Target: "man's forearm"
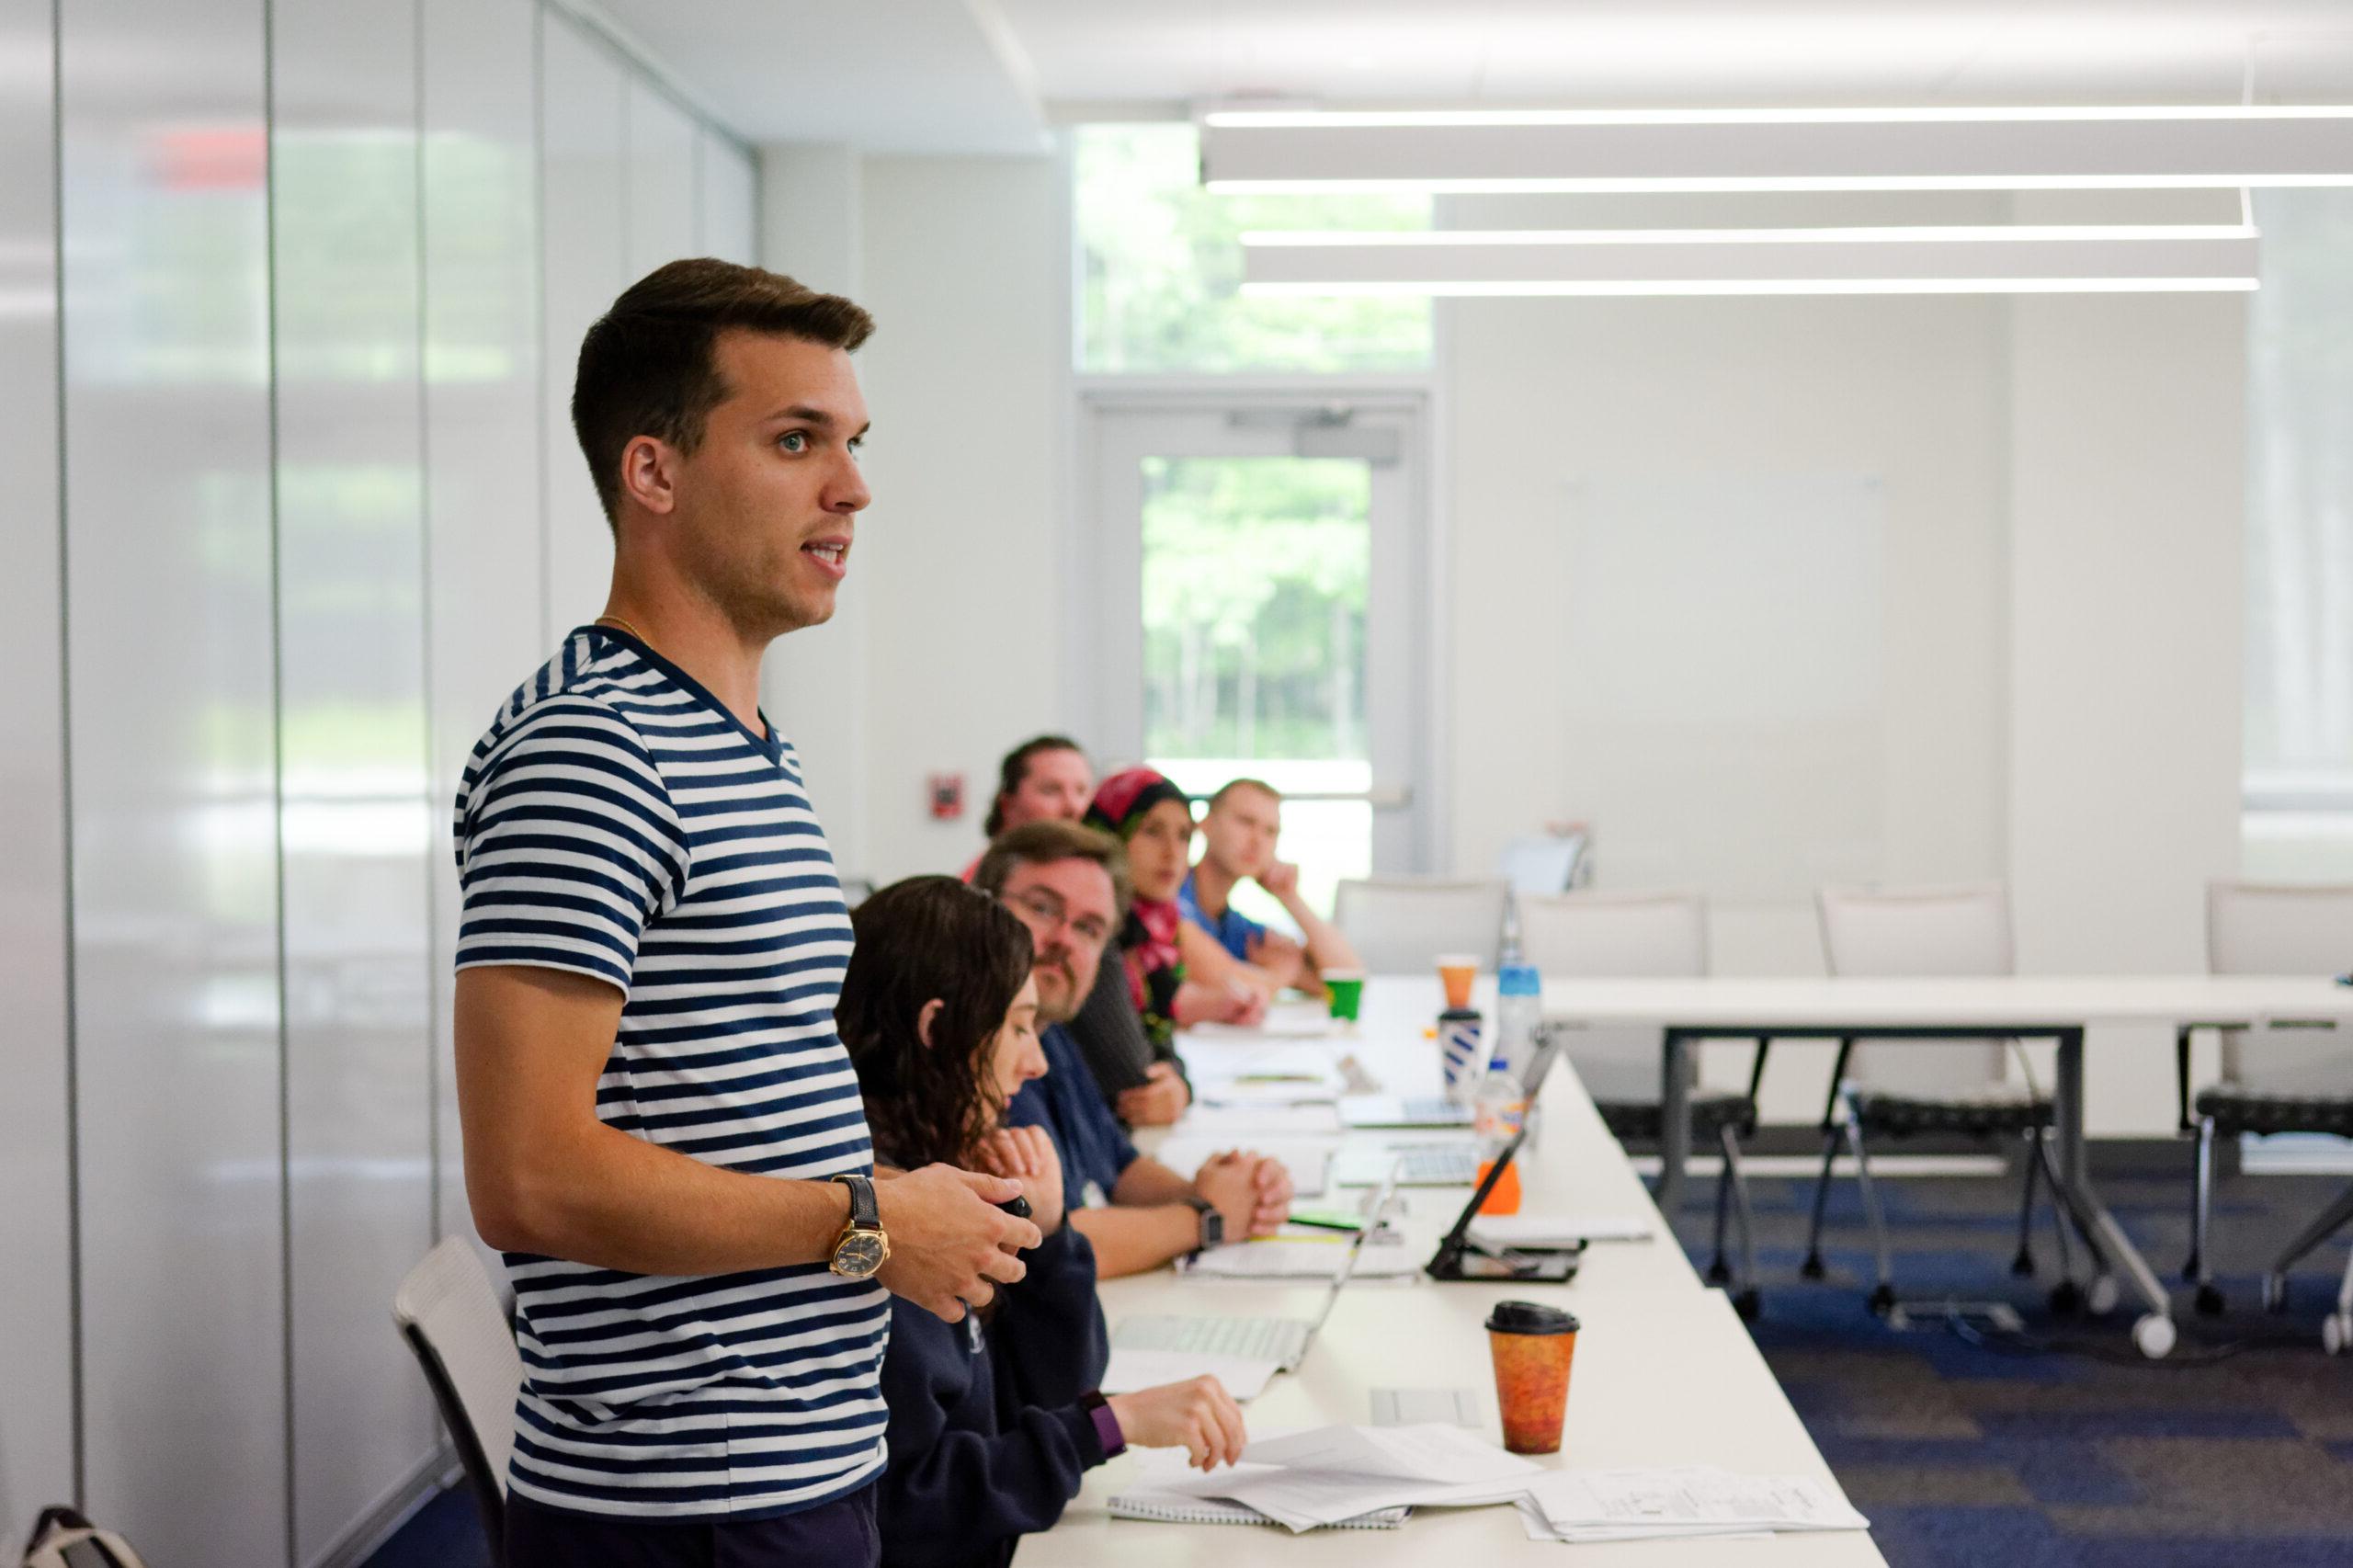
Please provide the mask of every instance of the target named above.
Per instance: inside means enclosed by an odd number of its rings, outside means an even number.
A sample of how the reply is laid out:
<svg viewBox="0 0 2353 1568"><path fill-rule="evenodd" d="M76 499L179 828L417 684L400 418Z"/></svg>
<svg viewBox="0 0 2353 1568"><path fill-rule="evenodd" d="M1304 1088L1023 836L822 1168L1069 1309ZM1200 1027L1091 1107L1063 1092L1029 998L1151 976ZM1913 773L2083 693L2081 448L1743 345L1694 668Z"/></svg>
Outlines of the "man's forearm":
<svg viewBox="0 0 2353 1568"><path fill-rule="evenodd" d="M1193 1182L1163 1163L1148 1155L1141 1155L1131 1162L1117 1179L1109 1195L1114 1205L1124 1207L1143 1207L1189 1203L1198 1191Z"/></svg>
<svg viewBox="0 0 2353 1568"><path fill-rule="evenodd" d="M468 1182L477 1224L491 1245L631 1273L690 1277L819 1262L828 1256L848 1217L848 1190L837 1182L783 1179L723 1169L599 1124L583 1129L565 1149L541 1152L525 1173L501 1180L469 1163ZM888 1183L877 1188L886 1229L889 1221Z"/></svg>
<svg viewBox="0 0 2353 1568"><path fill-rule="evenodd" d="M1141 1207L1123 1205L1086 1207L1072 1211L1068 1221L1086 1238L1095 1252L1097 1278L1108 1278L1150 1271L1195 1250L1199 1241L1199 1216L1196 1210L1180 1202Z"/></svg>
<svg viewBox="0 0 2353 1568"><path fill-rule="evenodd" d="M1316 913L1295 890L1281 901L1286 910L1299 926L1309 957L1316 970L1347 971L1361 968L1359 958L1345 937L1328 921Z"/></svg>

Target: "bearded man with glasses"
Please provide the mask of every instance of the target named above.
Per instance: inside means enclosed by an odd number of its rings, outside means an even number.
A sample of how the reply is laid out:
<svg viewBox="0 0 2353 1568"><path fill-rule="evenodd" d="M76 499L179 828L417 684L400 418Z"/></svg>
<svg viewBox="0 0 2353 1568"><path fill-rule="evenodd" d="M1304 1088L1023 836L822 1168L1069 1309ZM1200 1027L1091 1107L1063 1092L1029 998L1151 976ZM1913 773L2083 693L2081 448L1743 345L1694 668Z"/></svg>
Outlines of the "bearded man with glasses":
<svg viewBox="0 0 2353 1568"><path fill-rule="evenodd" d="M1097 993L1106 950L1120 922L1126 895L1123 852L1110 836L1063 821L1038 821L1010 830L994 843L975 871L974 885L1000 900L1031 931L1047 1075L1024 1086L1007 1110L1011 1124L1044 1126L1059 1152L1071 1221L1093 1245L1101 1278L1142 1272L1194 1252L1277 1230L1288 1213L1293 1185L1279 1160L1235 1150L1210 1158L1190 1179L1137 1151L1120 1125L1069 1026ZM995 1175L1019 1177L1012 1155ZM1123 983L1112 989L1120 1004L1133 1009Z"/></svg>

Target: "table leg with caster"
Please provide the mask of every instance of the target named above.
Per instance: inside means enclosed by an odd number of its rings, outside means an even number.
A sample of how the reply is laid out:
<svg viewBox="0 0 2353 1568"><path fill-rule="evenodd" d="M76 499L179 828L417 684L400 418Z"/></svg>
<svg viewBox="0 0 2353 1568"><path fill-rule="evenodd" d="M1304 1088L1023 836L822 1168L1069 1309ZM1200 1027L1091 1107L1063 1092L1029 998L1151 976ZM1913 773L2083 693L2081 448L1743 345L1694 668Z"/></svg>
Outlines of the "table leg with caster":
<svg viewBox="0 0 2353 1568"><path fill-rule="evenodd" d="M2059 1144L2056 1176L2067 1205L2082 1221L2100 1267L2085 1302L2096 1311L2114 1309L2120 1294L2116 1274L2120 1269L2147 1309L2131 1330L2135 1346L2146 1358L2160 1359L2170 1354L2177 1339L2168 1291L2089 1184L2087 1151L2084 1132L2084 1029L2073 1028L2059 1033L2053 1115Z"/></svg>

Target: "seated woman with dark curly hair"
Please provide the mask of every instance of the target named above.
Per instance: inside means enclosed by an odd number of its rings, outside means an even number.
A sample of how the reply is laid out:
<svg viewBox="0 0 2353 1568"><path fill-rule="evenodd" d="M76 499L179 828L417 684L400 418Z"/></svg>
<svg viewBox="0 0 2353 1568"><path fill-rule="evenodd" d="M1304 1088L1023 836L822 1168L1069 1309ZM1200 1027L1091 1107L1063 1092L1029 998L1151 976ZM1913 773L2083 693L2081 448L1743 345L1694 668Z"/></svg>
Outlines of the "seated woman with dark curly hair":
<svg viewBox="0 0 2353 1568"><path fill-rule="evenodd" d="M952 1324L895 1297L881 1388L889 1407L888 1463L878 1499L883 1564L917 1568L1006 1564L1021 1535L1050 1528L1079 1489L1085 1472L1126 1447L1184 1447L1201 1469L1237 1459L1246 1439L1240 1410L1212 1377L1106 1398L1097 1391L1109 1357L1090 1245L1064 1219L1061 1159L1042 1128L1004 1126L1004 1109L1017 1088L1044 1074L1029 929L994 900L949 877L918 877L879 891L854 913L856 945L837 1005L838 1029L856 1069L879 1162L911 1169L939 1161L1017 1176L1044 1242L1026 1256L1027 1277Z"/></svg>

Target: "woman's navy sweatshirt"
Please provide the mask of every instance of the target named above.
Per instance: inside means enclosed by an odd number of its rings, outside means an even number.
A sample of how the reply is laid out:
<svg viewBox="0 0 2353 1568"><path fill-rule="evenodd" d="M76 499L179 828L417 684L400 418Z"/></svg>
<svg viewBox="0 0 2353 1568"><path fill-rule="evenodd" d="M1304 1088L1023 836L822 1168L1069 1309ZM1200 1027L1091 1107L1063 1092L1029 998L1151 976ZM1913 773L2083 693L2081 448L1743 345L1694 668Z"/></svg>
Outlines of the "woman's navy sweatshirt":
<svg viewBox="0 0 2353 1568"><path fill-rule="evenodd" d="M1068 1222L1024 1256L1028 1276L1003 1291L985 1324L972 1316L951 1325L901 1298L892 1298L892 1333L881 1379L888 1410L888 1462L878 1497L883 1568L1003 1568L1022 1535L1050 1528L1080 1489L1084 1473L1106 1458L1089 1413L1078 1401L1098 1387L1108 1359L1108 1334L1096 1292L1096 1267L1090 1244Z"/></svg>

